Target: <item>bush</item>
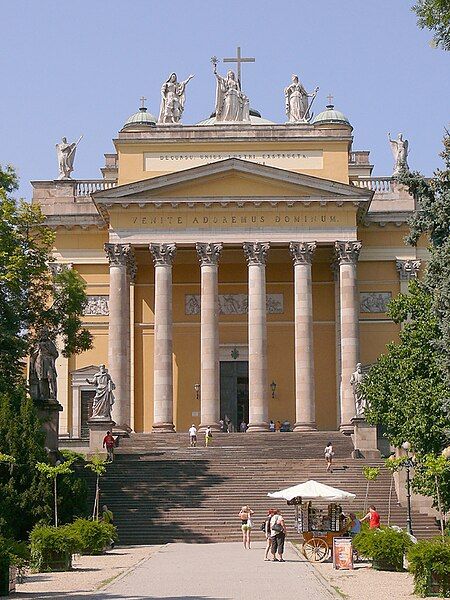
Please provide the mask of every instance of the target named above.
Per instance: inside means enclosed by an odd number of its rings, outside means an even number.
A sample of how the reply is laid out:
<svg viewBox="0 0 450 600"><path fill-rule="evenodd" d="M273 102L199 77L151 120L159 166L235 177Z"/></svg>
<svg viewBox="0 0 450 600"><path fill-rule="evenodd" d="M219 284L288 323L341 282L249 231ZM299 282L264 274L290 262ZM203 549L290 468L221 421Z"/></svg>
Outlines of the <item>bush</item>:
<svg viewBox="0 0 450 600"><path fill-rule="evenodd" d="M414 576L414 593L422 597L426 597L430 593L434 592L439 594L443 597L447 596L450 591L450 538L443 541L439 538L432 540L423 540L414 545L408 552L407 556L409 563L409 570Z"/></svg>
<svg viewBox="0 0 450 600"><path fill-rule="evenodd" d="M31 570L39 572L57 570L70 570L72 563L72 554L79 550L79 540L72 530L70 526L57 527L45 525L38 525L33 528L30 535L31 555Z"/></svg>
<svg viewBox="0 0 450 600"><path fill-rule="evenodd" d="M74 523L68 526L73 535L77 538L79 551L80 553L85 554L94 555L103 553L105 549L109 546L111 541L116 539L116 528L112 525L107 523L82 519L77 519Z"/></svg>
<svg viewBox="0 0 450 600"><path fill-rule="evenodd" d="M403 571L403 561L406 551L412 546L412 542L410 538L404 531L400 531L392 528L384 528L380 529L371 529L363 531L355 536L353 543L358 553L372 560L374 569L384 570Z"/></svg>

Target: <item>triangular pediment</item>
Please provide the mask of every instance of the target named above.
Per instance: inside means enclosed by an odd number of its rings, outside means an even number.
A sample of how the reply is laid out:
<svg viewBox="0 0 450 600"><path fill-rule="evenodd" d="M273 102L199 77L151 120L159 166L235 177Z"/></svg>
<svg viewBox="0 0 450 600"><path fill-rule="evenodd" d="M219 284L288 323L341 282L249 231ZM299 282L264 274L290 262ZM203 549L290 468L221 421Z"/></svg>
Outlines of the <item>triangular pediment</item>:
<svg viewBox="0 0 450 600"><path fill-rule="evenodd" d="M253 197L264 198L298 198L308 197L314 199L320 198L347 201L369 201L373 195L370 191L347 184L233 158L217 162L112 188L95 193L93 197L97 204L102 204L154 202L156 200L207 198L249 198Z"/></svg>

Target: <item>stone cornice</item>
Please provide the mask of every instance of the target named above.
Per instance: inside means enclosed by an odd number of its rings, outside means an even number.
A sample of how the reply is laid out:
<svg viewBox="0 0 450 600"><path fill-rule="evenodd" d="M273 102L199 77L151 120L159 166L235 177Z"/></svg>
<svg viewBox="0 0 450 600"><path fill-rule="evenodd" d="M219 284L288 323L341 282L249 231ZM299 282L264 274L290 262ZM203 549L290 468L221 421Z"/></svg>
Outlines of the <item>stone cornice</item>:
<svg viewBox="0 0 450 600"><path fill-rule="evenodd" d="M290 242L289 247L290 252L292 256L294 266L303 265L310 265L317 245L315 241L311 242Z"/></svg>
<svg viewBox="0 0 450 600"><path fill-rule="evenodd" d="M199 259L201 266L213 265L217 265L220 257L221 252L223 248L223 243L206 243L196 242L196 249Z"/></svg>
<svg viewBox="0 0 450 600"><path fill-rule="evenodd" d="M244 242L243 247L244 253L247 260L248 265L266 265L267 254L271 245L267 242Z"/></svg>
<svg viewBox="0 0 450 600"><path fill-rule="evenodd" d="M149 249L152 255L155 267L164 266L172 266L173 261L176 254L176 243L169 243L155 244L151 243L153 244L149 244Z"/></svg>

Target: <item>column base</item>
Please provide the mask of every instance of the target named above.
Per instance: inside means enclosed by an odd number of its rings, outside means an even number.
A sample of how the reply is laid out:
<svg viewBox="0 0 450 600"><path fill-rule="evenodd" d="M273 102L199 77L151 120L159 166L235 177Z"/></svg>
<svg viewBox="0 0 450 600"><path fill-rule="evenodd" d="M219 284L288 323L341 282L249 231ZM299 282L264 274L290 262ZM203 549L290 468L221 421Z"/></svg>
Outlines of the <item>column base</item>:
<svg viewBox="0 0 450 600"><path fill-rule="evenodd" d="M213 432L221 432L221 428L219 424L220 423L211 423L209 426L210 426ZM207 424L200 424L198 427L198 432L200 433L204 433L209 425Z"/></svg>
<svg viewBox="0 0 450 600"><path fill-rule="evenodd" d="M354 451L351 456L354 458L379 459L381 454L377 446L377 428L368 424L363 417L358 416L352 419L352 423L354 427L354 431L352 435L352 439L354 446Z"/></svg>
<svg viewBox="0 0 450 600"><path fill-rule="evenodd" d="M175 428L173 423L154 423L152 427L152 433L173 433L175 432Z"/></svg>
<svg viewBox="0 0 450 600"><path fill-rule="evenodd" d="M264 432L269 431L269 426L267 422L263 422L261 423L249 423L247 430L247 433L258 432Z"/></svg>
<svg viewBox="0 0 450 600"><path fill-rule="evenodd" d="M317 429L316 423L308 423L296 422L293 429L294 432L311 431L316 431Z"/></svg>

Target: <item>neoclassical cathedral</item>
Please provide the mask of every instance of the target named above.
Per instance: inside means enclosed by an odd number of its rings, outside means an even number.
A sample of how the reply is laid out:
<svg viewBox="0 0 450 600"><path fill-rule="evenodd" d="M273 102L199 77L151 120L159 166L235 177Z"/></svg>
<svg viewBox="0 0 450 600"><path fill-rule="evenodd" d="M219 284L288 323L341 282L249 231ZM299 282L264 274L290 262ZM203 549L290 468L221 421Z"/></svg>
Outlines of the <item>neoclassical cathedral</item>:
<svg viewBox="0 0 450 600"><path fill-rule="evenodd" d="M86 282L88 299L83 322L93 335L93 349L68 359L57 357L58 399L64 408L60 418L60 436L78 439L87 437L95 388L88 382L104 363L115 385L112 417L118 429L129 428L137 432L186 431L192 423L217 429L220 419L229 418L237 428L244 421L250 433L267 429L269 420L287 422L294 431L335 430L351 433L356 404L350 378L358 363L368 367L400 332L385 312L390 299L406 288L409 279L416 277L427 256L425 243L414 249L404 244L408 220L415 202L393 176L373 177L369 150L354 150L351 120L330 103L314 117L311 107L318 90L308 93L296 75L284 91L286 122L276 124L255 111L241 87L240 55L238 51L238 73L219 74L217 58L213 62L217 104L210 117L194 125L184 123L183 115L193 76L179 82L175 72L163 83L158 117L144 105L126 120L114 140L115 153L106 154L99 180L72 179L76 146L64 140L58 146L59 177L49 181L33 181L33 202L41 205L48 225L56 232L54 258L59 268L74 268ZM393 175L407 166L407 143L401 135L390 142L394 156Z"/></svg>

